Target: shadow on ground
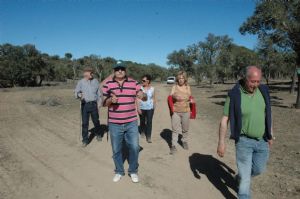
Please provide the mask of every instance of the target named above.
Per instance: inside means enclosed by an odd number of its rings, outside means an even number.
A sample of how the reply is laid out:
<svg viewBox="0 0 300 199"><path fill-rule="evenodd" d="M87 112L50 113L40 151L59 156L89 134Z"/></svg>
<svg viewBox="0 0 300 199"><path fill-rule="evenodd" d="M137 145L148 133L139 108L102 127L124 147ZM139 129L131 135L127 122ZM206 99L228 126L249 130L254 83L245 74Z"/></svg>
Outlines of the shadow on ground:
<svg viewBox="0 0 300 199"><path fill-rule="evenodd" d="M222 98L227 99L225 98L229 95L225 94L223 95L214 95L208 98Z"/></svg>
<svg viewBox="0 0 300 199"><path fill-rule="evenodd" d="M169 129L163 129L161 133L160 134L160 135L166 142L171 149L172 143L172 131Z"/></svg>
<svg viewBox="0 0 300 199"><path fill-rule="evenodd" d="M100 135L103 139L104 135L108 133L108 126L103 124L100 125L100 131L99 129L100 133ZM91 143L95 137L96 135L96 129L95 127L89 130L90 133L89 138L89 143Z"/></svg>
<svg viewBox="0 0 300 199"><path fill-rule="evenodd" d="M230 192L229 188L233 189L236 193L237 191L237 184L234 176L235 172L228 166L224 163L215 158L211 155L200 154L198 153L193 153L189 158L190 167L196 179L201 179L201 174L206 175L208 179L223 195L226 199L236 199L236 196L232 193Z"/></svg>

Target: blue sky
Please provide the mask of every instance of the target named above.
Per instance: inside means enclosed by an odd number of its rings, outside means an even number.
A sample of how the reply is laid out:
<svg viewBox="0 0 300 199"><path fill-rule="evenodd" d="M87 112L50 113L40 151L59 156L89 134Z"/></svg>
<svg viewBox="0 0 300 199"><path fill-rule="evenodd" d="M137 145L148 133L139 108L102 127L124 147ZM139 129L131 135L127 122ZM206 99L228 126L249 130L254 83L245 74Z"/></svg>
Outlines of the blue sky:
<svg viewBox="0 0 300 199"><path fill-rule="evenodd" d="M38 1L32 0L0 0L0 43L10 43L16 45L22 45L28 43L34 44L38 49L51 55L57 54L63 56L65 52L71 52L75 58L86 55L95 54L103 57L111 56L117 59L128 60L144 63L154 63L166 66L166 56L171 52L187 46L198 41L204 40L209 32L219 35L227 34L234 39L235 43L253 49L256 43L256 37L249 35L243 36L238 31L239 26L253 13L255 6L255 0L134 0L111 1L97 0L42 0Z"/></svg>

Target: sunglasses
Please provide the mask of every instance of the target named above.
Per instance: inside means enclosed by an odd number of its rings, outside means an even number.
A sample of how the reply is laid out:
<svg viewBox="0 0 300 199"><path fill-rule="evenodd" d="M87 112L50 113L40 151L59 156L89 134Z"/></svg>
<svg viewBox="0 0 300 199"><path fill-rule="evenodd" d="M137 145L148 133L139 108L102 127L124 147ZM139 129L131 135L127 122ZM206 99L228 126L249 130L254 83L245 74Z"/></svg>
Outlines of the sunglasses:
<svg viewBox="0 0 300 199"><path fill-rule="evenodd" d="M125 71L127 70L123 67L118 67L113 70L116 72L122 70L120 71Z"/></svg>

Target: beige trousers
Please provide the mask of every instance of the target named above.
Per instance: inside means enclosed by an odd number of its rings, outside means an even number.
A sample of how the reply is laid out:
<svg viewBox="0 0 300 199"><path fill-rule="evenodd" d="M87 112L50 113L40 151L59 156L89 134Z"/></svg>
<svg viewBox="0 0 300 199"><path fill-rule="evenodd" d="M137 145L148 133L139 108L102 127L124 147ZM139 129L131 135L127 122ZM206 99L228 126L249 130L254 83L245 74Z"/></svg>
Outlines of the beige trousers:
<svg viewBox="0 0 300 199"><path fill-rule="evenodd" d="M178 141L178 138L179 134L182 134L182 142L186 142L188 141L187 137L188 139L189 122L190 118L190 112L174 112L172 116L172 121L171 119L172 125L172 131L173 129L172 138L172 145L175 146L175 145Z"/></svg>

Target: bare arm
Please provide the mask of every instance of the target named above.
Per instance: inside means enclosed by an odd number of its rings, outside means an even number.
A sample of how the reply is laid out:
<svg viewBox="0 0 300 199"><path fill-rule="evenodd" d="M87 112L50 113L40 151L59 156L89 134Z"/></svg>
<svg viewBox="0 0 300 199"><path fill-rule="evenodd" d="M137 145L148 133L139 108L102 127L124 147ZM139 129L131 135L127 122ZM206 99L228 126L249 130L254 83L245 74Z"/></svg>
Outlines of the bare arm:
<svg viewBox="0 0 300 199"><path fill-rule="evenodd" d="M170 93L171 97L175 92L175 86L173 86Z"/></svg>
<svg viewBox="0 0 300 199"><path fill-rule="evenodd" d="M118 102L118 100L117 96L113 93L111 93L111 96L107 98L106 99L104 103L104 106L107 107L112 106L110 105L114 104Z"/></svg>
<svg viewBox="0 0 300 199"><path fill-rule="evenodd" d="M225 143L225 138L228 128L228 124L229 120L228 116L223 116L220 123L219 130L219 138L217 152L220 157L223 157L225 153L226 148Z"/></svg>
<svg viewBox="0 0 300 199"><path fill-rule="evenodd" d="M142 113L140 107L140 100L138 99L136 99L136 109L139 115L143 114Z"/></svg>
<svg viewBox="0 0 300 199"><path fill-rule="evenodd" d="M192 96L191 89L189 85L188 87L188 92L189 96Z"/></svg>

